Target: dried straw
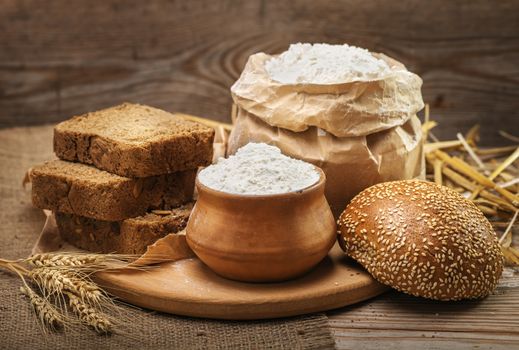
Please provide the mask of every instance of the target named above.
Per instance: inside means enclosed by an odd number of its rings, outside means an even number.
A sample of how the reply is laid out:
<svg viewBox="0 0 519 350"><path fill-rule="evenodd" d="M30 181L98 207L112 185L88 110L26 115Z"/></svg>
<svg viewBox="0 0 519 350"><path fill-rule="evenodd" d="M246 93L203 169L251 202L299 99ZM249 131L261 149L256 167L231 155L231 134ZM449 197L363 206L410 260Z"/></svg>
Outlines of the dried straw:
<svg viewBox="0 0 519 350"><path fill-rule="evenodd" d="M459 192L471 200L489 219L493 223L495 228L500 230L505 229L500 238L501 247L506 261L511 264L519 265L519 249L513 247L513 227L518 223L517 216L519 209L519 168L513 164L519 159L519 145L483 149L478 147L480 126L476 125L469 130L465 136L459 133L457 135L457 140L443 141L436 140L425 144L424 149L428 166L428 179L450 187ZM431 135L430 130L437 125L434 121L427 120L425 131ZM503 136L509 140L519 142L518 138L502 132Z"/></svg>

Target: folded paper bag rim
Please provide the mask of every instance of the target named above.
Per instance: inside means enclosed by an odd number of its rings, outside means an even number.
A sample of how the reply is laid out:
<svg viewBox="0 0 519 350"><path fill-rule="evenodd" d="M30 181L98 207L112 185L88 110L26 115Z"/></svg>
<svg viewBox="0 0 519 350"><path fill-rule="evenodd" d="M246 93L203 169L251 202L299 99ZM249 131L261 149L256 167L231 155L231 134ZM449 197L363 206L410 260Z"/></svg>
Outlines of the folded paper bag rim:
<svg viewBox="0 0 519 350"><path fill-rule="evenodd" d="M265 68L265 62L273 56L263 53L259 53L250 56L240 77L231 88L231 93L234 103L240 108L256 116L273 127L279 127L296 132L302 132L313 126L320 128L337 137L359 137L403 125L424 107L421 91L422 81L419 76L407 70L403 64L383 54L373 54L377 57L386 61L392 69L391 73L376 80L347 82L336 84L282 84L271 79Z"/></svg>

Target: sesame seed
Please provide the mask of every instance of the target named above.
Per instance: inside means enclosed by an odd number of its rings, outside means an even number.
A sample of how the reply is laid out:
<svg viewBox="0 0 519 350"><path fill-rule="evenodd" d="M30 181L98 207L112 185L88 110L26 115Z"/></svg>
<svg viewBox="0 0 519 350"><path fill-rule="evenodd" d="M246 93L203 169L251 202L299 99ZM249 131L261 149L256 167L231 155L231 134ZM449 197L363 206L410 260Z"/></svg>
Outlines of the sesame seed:
<svg viewBox="0 0 519 350"><path fill-rule="evenodd" d="M338 221L338 227L348 248L348 254L360 263L378 280L406 293L433 299L450 300L481 297L489 294L495 287L503 269L503 260L497 239L489 222L475 205L451 189L428 182L415 180L405 180L378 184L363 191L353 199Z"/></svg>

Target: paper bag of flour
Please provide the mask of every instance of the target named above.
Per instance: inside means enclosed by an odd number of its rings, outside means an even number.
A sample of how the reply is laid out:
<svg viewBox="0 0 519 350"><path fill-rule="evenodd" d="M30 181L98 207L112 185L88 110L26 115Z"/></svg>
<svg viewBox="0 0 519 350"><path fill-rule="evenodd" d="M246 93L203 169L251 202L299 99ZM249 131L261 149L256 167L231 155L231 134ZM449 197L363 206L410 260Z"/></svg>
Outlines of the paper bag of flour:
<svg viewBox="0 0 519 350"><path fill-rule="evenodd" d="M406 70L402 64L381 54L373 54L383 60L391 67L391 71L380 79L367 81L354 81L337 84L283 84L271 79L264 65L272 56L260 53L250 57L240 78L231 88L232 96L236 107L233 117L234 127L229 139L228 154L233 154L240 147L250 142L263 142L277 146L286 155L313 163L323 169L327 177L326 197L334 213L337 217L352 198L362 190L376 183L400 179L423 178L424 172L421 126L416 114L423 106L420 89L422 82L418 76Z"/></svg>

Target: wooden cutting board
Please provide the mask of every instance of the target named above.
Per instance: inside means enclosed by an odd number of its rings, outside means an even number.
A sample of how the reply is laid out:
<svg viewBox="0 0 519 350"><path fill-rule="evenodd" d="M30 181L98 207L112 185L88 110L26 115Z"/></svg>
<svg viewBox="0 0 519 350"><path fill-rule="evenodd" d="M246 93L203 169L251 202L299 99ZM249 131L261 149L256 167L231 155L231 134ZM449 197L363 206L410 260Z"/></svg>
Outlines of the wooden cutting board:
<svg viewBox="0 0 519 350"><path fill-rule="evenodd" d="M302 277L282 283L245 283L225 279L215 274L199 260L195 258L160 264L157 268L144 271L129 270L125 271L97 273L97 282L113 294L125 301L141 307L174 314L208 318L241 320L283 317L328 310L356 303L374 297L388 289L377 282L355 262L345 256L337 244L325 259L311 271Z"/></svg>

